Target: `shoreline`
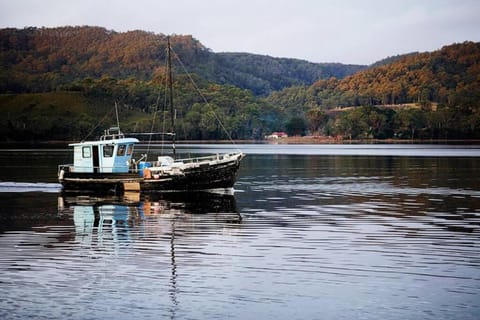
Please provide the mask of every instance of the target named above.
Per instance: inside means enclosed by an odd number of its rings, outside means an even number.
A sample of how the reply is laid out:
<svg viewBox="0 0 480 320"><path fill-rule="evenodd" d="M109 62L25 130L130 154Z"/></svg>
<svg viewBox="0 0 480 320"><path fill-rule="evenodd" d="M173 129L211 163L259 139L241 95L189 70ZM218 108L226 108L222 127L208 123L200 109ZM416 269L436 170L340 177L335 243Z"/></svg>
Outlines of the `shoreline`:
<svg viewBox="0 0 480 320"><path fill-rule="evenodd" d="M338 145L345 144L345 145L352 144L480 144L480 139L395 139L391 138L387 139L340 139L332 137L316 136L297 136L293 137L264 140L268 144L340 144Z"/></svg>
<svg viewBox="0 0 480 320"><path fill-rule="evenodd" d="M459 144L480 145L480 139L474 139L469 140L463 139L377 139L339 139L331 137L307 136L302 137L297 136L291 137L274 139L256 140L234 140L233 142L228 140L183 140L175 142L177 145L188 144L253 144L306 145L326 145L330 144L341 145L364 144L437 144ZM61 146L68 148L68 144L77 142L75 141L64 141L53 140L49 141L6 141L0 142L0 149L5 149L13 147L44 148L57 148ZM151 141L152 144L162 144L161 140L156 141ZM140 144L146 145L149 141L140 141ZM171 144L167 142L166 145Z"/></svg>

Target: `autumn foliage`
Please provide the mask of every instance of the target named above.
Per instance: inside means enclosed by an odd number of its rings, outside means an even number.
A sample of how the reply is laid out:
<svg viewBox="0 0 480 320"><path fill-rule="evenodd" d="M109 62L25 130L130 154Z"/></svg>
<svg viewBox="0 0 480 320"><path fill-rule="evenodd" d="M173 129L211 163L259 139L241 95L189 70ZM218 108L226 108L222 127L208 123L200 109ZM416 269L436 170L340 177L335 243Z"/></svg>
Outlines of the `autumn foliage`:
<svg viewBox="0 0 480 320"><path fill-rule="evenodd" d="M480 138L480 43L466 42L443 47L438 51L416 54L411 54L396 58L393 62L364 70L343 79L332 78L318 81L310 86L301 86L288 88L270 95L269 102L282 107L296 115L303 110L308 119L311 110L320 109L330 113L330 122L326 122L323 128L324 133L338 135L351 138L448 138ZM298 109L299 104L304 109ZM373 122L372 117L378 119Z"/></svg>
<svg viewBox="0 0 480 320"><path fill-rule="evenodd" d="M349 139L393 138L410 139L463 139L480 138L480 43L468 42L446 46L437 51L392 57L371 66L332 64L316 64L295 59L279 58L242 53L213 53L190 35L172 35L171 40L174 53L184 64L175 66L175 99L179 120L179 139L225 139L224 129L215 120L220 119L231 137L238 139L259 139L273 131L287 131L291 134L329 135ZM4 140L18 140L81 139L100 116L117 102L125 118L125 127L137 131L151 130L150 116L162 109L160 102L165 101L165 71L166 35L136 30L119 33L102 27L81 27L0 29L0 107L5 116L0 121L0 134ZM192 85L191 78L195 79L196 85Z"/></svg>

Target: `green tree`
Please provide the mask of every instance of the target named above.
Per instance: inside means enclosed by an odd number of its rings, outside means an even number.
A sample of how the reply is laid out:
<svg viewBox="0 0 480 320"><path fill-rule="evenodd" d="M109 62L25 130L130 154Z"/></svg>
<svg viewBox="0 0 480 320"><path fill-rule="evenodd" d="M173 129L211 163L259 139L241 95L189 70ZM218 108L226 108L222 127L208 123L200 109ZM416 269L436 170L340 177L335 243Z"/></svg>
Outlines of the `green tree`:
<svg viewBox="0 0 480 320"><path fill-rule="evenodd" d="M286 128L287 134L291 136L304 136L306 132L307 128L306 122L304 118L300 117L293 117L288 120L285 126Z"/></svg>
<svg viewBox="0 0 480 320"><path fill-rule="evenodd" d="M364 123L361 118L361 113L357 110L352 111L348 111L342 112L335 122L335 130L336 134L341 135L350 139L354 139L359 138L362 133L366 131L366 127Z"/></svg>
<svg viewBox="0 0 480 320"><path fill-rule="evenodd" d="M395 114L394 121L396 129L396 133L397 137L403 137L407 136L411 139L414 139L415 135L421 130L425 128L427 123L427 119L424 112L418 109L401 109Z"/></svg>
<svg viewBox="0 0 480 320"><path fill-rule="evenodd" d="M317 107L315 107L307 111L306 115L309 127L311 134L319 134L320 130L321 127L325 126L328 120L328 116L327 115L324 111Z"/></svg>

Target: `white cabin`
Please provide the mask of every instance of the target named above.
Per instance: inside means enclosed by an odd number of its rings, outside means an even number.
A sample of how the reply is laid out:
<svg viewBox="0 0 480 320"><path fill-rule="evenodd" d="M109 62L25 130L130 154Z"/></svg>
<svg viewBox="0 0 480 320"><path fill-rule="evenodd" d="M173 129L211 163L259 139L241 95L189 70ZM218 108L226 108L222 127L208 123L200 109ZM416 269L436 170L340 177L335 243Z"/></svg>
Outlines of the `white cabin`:
<svg viewBox="0 0 480 320"><path fill-rule="evenodd" d="M74 150L74 161L73 172L98 173L128 173L135 143L140 141L135 138L125 138L118 128L114 127L107 130L100 140L95 141L91 141L69 144L69 146L73 146Z"/></svg>

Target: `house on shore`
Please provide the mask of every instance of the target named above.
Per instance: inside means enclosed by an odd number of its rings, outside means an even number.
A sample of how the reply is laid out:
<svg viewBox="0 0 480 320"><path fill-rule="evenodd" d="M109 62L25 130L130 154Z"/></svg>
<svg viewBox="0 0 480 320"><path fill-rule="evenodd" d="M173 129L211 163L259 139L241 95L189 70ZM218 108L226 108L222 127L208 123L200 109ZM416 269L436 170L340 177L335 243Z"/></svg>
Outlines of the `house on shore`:
<svg viewBox="0 0 480 320"><path fill-rule="evenodd" d="M265 136L265 139L276 139L287 138L288 136L288 134L284 132L273 132L273 133L267 136Z"/></svg>

